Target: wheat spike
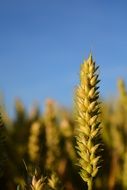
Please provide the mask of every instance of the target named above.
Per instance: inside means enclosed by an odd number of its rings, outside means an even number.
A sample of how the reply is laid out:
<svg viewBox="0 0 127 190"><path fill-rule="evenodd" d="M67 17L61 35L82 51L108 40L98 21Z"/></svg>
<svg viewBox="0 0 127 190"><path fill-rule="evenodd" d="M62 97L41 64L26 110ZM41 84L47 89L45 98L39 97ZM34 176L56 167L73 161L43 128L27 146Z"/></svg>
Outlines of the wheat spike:
<svg viewBox="0 0 127 190"><path fill-rule="evenodd" d="M32 125L30 131L30 135L28 145L28 151L31 161L35 162L39 161L40 157L40 144L39 135L40 137L41 124L37 121L35 121Z"/></svg>
<svg viewBox="0 0 127 190"><path fill-rule="evenodd" d="M82 178L88 185L88 189L90 190L92 189L92 185L93 177L95 177L98 171L99 166L98 165L100 158L101 157L96 155L97 151L100 145L100 144L96 143L96 139L100 131L100 124L98 116L100 112L98 99L99 97L98 87L97 85L99 81L98 78L98 74L96 74L98 67L95 66L95 63L92 58L91 54L88 59L81 65L80 76L80 83L77 89L76 94L76 108L77 114L76 112L77 130L77 134L76 138L77 144L77 150L79 157L80 174Z"/></svg>
<svg viewBox="0 0 127 190"><path fill-rule="evenodd" d="M1 113L0 116L0 178L4 173L4 168L7 157L5 149L5 131L6 133L5 128L1 117Z"/></svg>
<svg viewBox="0 0 127 190"><path fill-rule="evenodd" d="M32 181L31 190L43 190L45 189L44 185L45 187L45 178L41 177L40 179L37 179L35 175L34 175L32 179Z"/></svg>
<svg viewBox="0 0 127 190"><path fill-rule="evenodd" d="M61 187L61 183L56 173L52 173L50 178L48 179L48 183L49 189L54 190L63 190L62 185Z"/></svg>
<svg viewBox="0 0 127 190"><path fill-rule="evenodd" d="M58 124L57 123L57 118L55 108L55 102L51 99L47 99L46 102L46 104L44 116L45 129L46 133L46 144L47 148L46 161L46 165L47 169L51 169L52 167L53 171L57 166L55 165L57 165L56 161L59 157L60 153L59 140L60 140Z"/></svg>

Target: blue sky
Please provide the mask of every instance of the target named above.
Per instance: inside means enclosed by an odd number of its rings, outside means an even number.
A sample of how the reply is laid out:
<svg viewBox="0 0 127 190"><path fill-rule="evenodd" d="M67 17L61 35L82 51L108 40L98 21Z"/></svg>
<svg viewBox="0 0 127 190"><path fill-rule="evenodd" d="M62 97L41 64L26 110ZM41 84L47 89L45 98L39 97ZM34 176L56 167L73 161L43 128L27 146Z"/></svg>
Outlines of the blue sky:
<svg viewBox="0 0 127 190"><path fill-rule="evenodd" d="M20 97L28 109L32 103L37 100L40 104L42 106L46 98L50 97L58 101L59 103L69 107L73 101L74 88L78 83L80 65L84 59L88 57L91 50L93 53L93 57L98 65L100 65L100 75L101 81L100 86L101 96L106 97L115 95L117 91L117 78L122 77L127 82L127 0L46 0L0 0L0 90L4 95L6 106L9 112L12 112L15 97Z"/></svg>

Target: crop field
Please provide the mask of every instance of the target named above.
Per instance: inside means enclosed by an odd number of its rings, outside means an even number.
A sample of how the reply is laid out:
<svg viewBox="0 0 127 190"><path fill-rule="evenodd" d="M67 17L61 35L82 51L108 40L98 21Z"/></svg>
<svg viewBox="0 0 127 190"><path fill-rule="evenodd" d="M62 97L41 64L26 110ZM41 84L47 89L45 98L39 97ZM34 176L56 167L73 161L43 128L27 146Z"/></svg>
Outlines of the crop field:
<svg viewBox="0 0 127 190"><path fill-rule="evenodd" d="M74 99L74 104L73 109L68 109L62 106L58 105L57 100L49 99L45 99L45 105L43 113L40 111L40 107L35 105L28 114L24 105L20 99L15 100L15 118L11 119L2 105L0 111L0 190L88 190L127 190L127 92L123 79L117 80L119 96L112 101L107 101L100 99L99 93L100 95L99 83L101 79L98 73L101 72L91 55L82 64L80 70L79 83L76 88L74 96L72 100Z"/></svg>

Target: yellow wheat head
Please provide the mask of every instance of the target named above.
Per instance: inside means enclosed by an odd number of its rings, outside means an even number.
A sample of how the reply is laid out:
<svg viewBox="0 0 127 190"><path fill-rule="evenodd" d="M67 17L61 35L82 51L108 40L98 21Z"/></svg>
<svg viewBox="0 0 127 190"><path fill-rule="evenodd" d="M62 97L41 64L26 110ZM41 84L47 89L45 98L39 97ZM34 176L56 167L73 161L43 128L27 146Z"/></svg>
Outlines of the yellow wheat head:
<svg viewBox="0 0 127 190"><path fill-rule="evenodd" d="M97 85L99 81L98 78L98 74L96 74L98 67L95 66L95 63L92 58L91 54L88 59L81 65L80 78L80 83L77 89L76 94L76 120L78 125L77 128L77 135L76 139L77 143L77 150L79 157L79 165L81 169L80 170L80 174L83 180L88 183L88 188L92 190L92 181L93 177L97 174L99 166L98 165L99 159L100 161L100 157L96 154L100 144L96 142L98 134L99 134L100 130L100 124L99 119L98 117L100 112L99 105L99 100L98 102L99 96L98 87Z"/></svg>

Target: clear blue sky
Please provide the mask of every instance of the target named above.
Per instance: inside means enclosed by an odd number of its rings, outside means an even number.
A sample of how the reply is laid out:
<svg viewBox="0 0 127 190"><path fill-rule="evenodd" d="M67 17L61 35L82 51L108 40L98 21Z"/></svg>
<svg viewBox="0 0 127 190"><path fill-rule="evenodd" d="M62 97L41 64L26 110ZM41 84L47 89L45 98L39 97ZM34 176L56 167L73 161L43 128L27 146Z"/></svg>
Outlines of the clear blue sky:
<svg viewBox="0 0 127 190"><path fill-rule="evenodd" d="M101 94L103 97L107 97L116 93L117 85L117 78L123 77L127 83L127 0L44 0L0 0L0 89L3 93L5 98L6 106L10 112L12 111L15 97L20 97L27 107L29 107L35 99L42 105L47 97L55 99L60 103L70 107L72 103L74 89L78 82L80 64L82 63L83 59L88 57L90 51L92 50L93 56L99 66L100 64Z"/></svg>

